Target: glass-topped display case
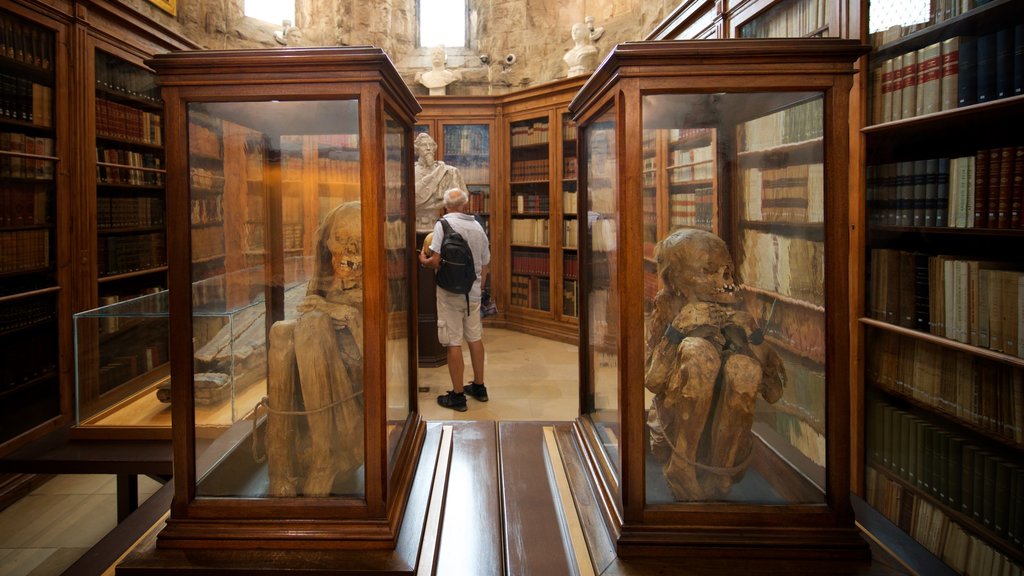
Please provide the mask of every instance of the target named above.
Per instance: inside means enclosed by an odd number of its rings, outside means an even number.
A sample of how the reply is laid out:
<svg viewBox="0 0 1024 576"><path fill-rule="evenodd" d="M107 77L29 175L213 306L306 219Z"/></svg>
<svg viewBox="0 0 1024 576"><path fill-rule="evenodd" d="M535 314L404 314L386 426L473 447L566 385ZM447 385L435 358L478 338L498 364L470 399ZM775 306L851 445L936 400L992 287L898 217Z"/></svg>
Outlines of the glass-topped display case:
<svg viewBox="0 0 1024 576"><path fill-rule="evenodd" d="M385 54L372 46L347 48L193 52L160 55L148 62L158 73L166 110L170 319L170 396L175 454L175 506L157 542L160 548L296 549L311 546L330 549L393 548L425 431L415 404L415 345L412 267L412 123L419 108ZM230 401L235 405L230 424L213 430L202 422L208 402Z"/></svg>
<svg viewBox="0 0 1024 576"><path fill-rule="evenodd" d="M569 111L580 124L581 416L576 423L583 453L589 455L594 486L602 486L605 517L621 556L656 550L689 555L777 555L864 558L869 550L854 528L849 498L849 325L846 284L849 249L847 171L848 109L854 61L867 49L855 42L829 39L638 42L619 45L574 99Z"/></svg>

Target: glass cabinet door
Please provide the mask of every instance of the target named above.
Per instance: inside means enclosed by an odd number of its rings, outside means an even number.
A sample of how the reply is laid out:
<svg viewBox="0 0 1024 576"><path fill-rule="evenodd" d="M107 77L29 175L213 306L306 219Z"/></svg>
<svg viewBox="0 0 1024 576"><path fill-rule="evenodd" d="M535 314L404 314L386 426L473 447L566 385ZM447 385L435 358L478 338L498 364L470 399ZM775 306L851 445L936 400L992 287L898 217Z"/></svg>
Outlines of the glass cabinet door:
<svg viewBox="0 0 1024 576"><path fill-rule="evenodd" d="M643 98L644 142L665 142L665 202L644 203L645 402L641 408L646 425L646 494L648 504L676 502L736 502L768 504L822 502L825 455L824 292L822 95L789 93L651 95ZM730 199L737 216L731 223L718 221L719 174L735 174ZM764 464L762 452L768 448L785 455L798 474L783 476ZM737 151L721 167L715 162L722 139ZM667 222L654 237L653 250L648 249L654 222ZM722 125L722 117L735 118L734 126ZM771 103L765 107L751 105L757 101ZM798 485L792 483L797 477L808 478ZM715 234L733 228L733 234Z"/></svg>
<svg viewBox="0 0 1024 576"><path fill-rule="evenodd" d="M197 480L197 497L362 496L364 488L363 323L363 265L362 208L359 199L358 101L351 100L303 102L193 103L188 106L189 125L190 199L195 209L218 213L217 218L192 221L193 272L210 276L193 290L193 345L195 349L195 407L197 424L202 408L213 402L230 402L240 417L255 418L267 411L265 434L254 436L254 451L234 450L219 456L232 464L217 466ZM210 426L198 433L215 441L229 428ZM402 300L389 304L395 314L409 308ZM400 211L400 202L390 202L390 212ZM408 397L398 409L408 415ZM400 161L403 149L389 150ZM404 238L402 229L395 229L396 238ZM395 250L405 246L393 241Z"/></svg>
<svg viewBox="0 0 1024 576"><path fill-rule="evenodd" d="M509 237L510 249L510 306L545 312L551 312L550 219L551 200L550 181L550 122L547 116L511 122L509 138L511 155L509 207L510 221Z"/></svg>
<svg viewBox="0 0 1024 576"><path fill-rule="evenodd" d="M57 216L58 177L57 126L55 121L57 32L6 10L0 10L0 142L0 342L7 360L0 369L0 445L61 414L59 319L60 281L56 264L59 232Z"/></svg>
<svg viewBox="0 0 1024 576"><path fill-rule="evenodd" d="M619 321L619 229L620 225L615 114L610 110L599 115L582 133L582 149L586 171L584 175L587 193L585 197L586 227L584 238L587 253L585 274L588 282L586 297L589 331L584 337L587 343L584 412L589 419L609 462L620 471L620 415L618 346L624 330Z"/></svg>

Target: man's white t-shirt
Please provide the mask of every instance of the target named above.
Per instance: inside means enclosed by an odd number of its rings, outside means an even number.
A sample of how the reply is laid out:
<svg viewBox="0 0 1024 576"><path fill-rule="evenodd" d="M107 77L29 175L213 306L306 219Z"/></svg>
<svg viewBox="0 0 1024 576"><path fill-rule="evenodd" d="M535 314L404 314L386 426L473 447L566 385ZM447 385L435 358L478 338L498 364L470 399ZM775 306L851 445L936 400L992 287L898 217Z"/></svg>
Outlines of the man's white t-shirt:
<svg viewBox="0 0 1024 576"><path fill-rule="evenodd" d="M449 223L453 229L465 238L473 254L476 276L476 280L469 295L470 301L481 301L481 272L482 266L489 265L490 259L489 242L485 232L482 227L472 215L457 212L447 214L443 216ZM434 226L433 237L429 248L432 252L439 253L444 234L442 225L439 220Z"/></svg>

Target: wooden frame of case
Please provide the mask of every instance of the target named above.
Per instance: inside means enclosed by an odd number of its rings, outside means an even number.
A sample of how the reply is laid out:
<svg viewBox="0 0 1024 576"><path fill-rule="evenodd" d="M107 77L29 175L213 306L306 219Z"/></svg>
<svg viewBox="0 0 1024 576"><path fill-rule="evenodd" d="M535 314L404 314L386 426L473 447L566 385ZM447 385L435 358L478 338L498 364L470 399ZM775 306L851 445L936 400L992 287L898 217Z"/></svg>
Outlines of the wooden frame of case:
<svg viewBox="0 0 1024 576"><path fill-rule="evenodd" d="M412 122L420 108L384 53L373 47L212 51L160 55L147 63L159 72L166 109L168 224L171 290L171 371L174 382L193 382L193 365L187 114L188 103L274 100L359 99L361 197L363 202L365 310L364 359L365 405L365 498L316 499L197 499L197 461L193 385L174 386L172 393L175 496L167 526L159 535L160 548L216 547L235 549L391 549L395 547L424 433L424 425L415 407L415 371L409 375L410 410L405 432L389 475L383 383L387 373L384 353L388 322L385 304L384 228L380 225L384 212L384 118L386 110L409 128L405 148L412 151ZM414 303L409 316L409 366L415 366ZM407 163L406 182L412 182L412 162ZM406 213L413 214L410 195ZM410 225L407 243L414 241ZM407 273L413 278L412 258Z"/></svg>
<svg viewBox="0 0 1024 576"><path fill-rule="evenodd" d="M645 501L644 440L644 347L643 338L616 338L620 475L604 450L585 412L576 424L578 444L587 461L592 484L598 487L603 515L622 557L654 552L711 556L731 555L865 558L868 549L854 527L850 501L849 316L846 285L850 244L846 158L850 141L848 119L854 62L868 49L855 41L830 39L795 40L644 41L617 46L569 106L579 123L582 139L588 123L610 112L616 122L618 201L618 322L620 331L643 325L642 239L640 203L629 200L640 196L642 163L641 142L641 95L654 94L777 91L815 91L824 94L825 164L825 261L826 343L826 464L822 480L824 504L767 506L753 504L685 503L650 505ZM586 298L581 298L581 398L585 398L590 377ZM723 224L735 227L737 220L724 203ZM585 157L581 157L581 191L587 190ZM584 294L591 280L584 274Z"/></svg>

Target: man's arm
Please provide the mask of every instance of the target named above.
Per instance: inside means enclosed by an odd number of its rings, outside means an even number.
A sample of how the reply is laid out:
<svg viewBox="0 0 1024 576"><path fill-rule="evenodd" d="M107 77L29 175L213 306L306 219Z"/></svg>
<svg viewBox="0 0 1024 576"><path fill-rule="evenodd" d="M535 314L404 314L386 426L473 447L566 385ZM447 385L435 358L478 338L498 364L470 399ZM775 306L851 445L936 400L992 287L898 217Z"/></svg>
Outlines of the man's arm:
<svg viewBox="0 0 1024 576"><path fill-rule="evenodd" d="M433 268L439 268L440 264L441 257L438 252L431 252L431 256L427 256L424 251L420 251L418 256L421 265L426 267Z"/></svg>

